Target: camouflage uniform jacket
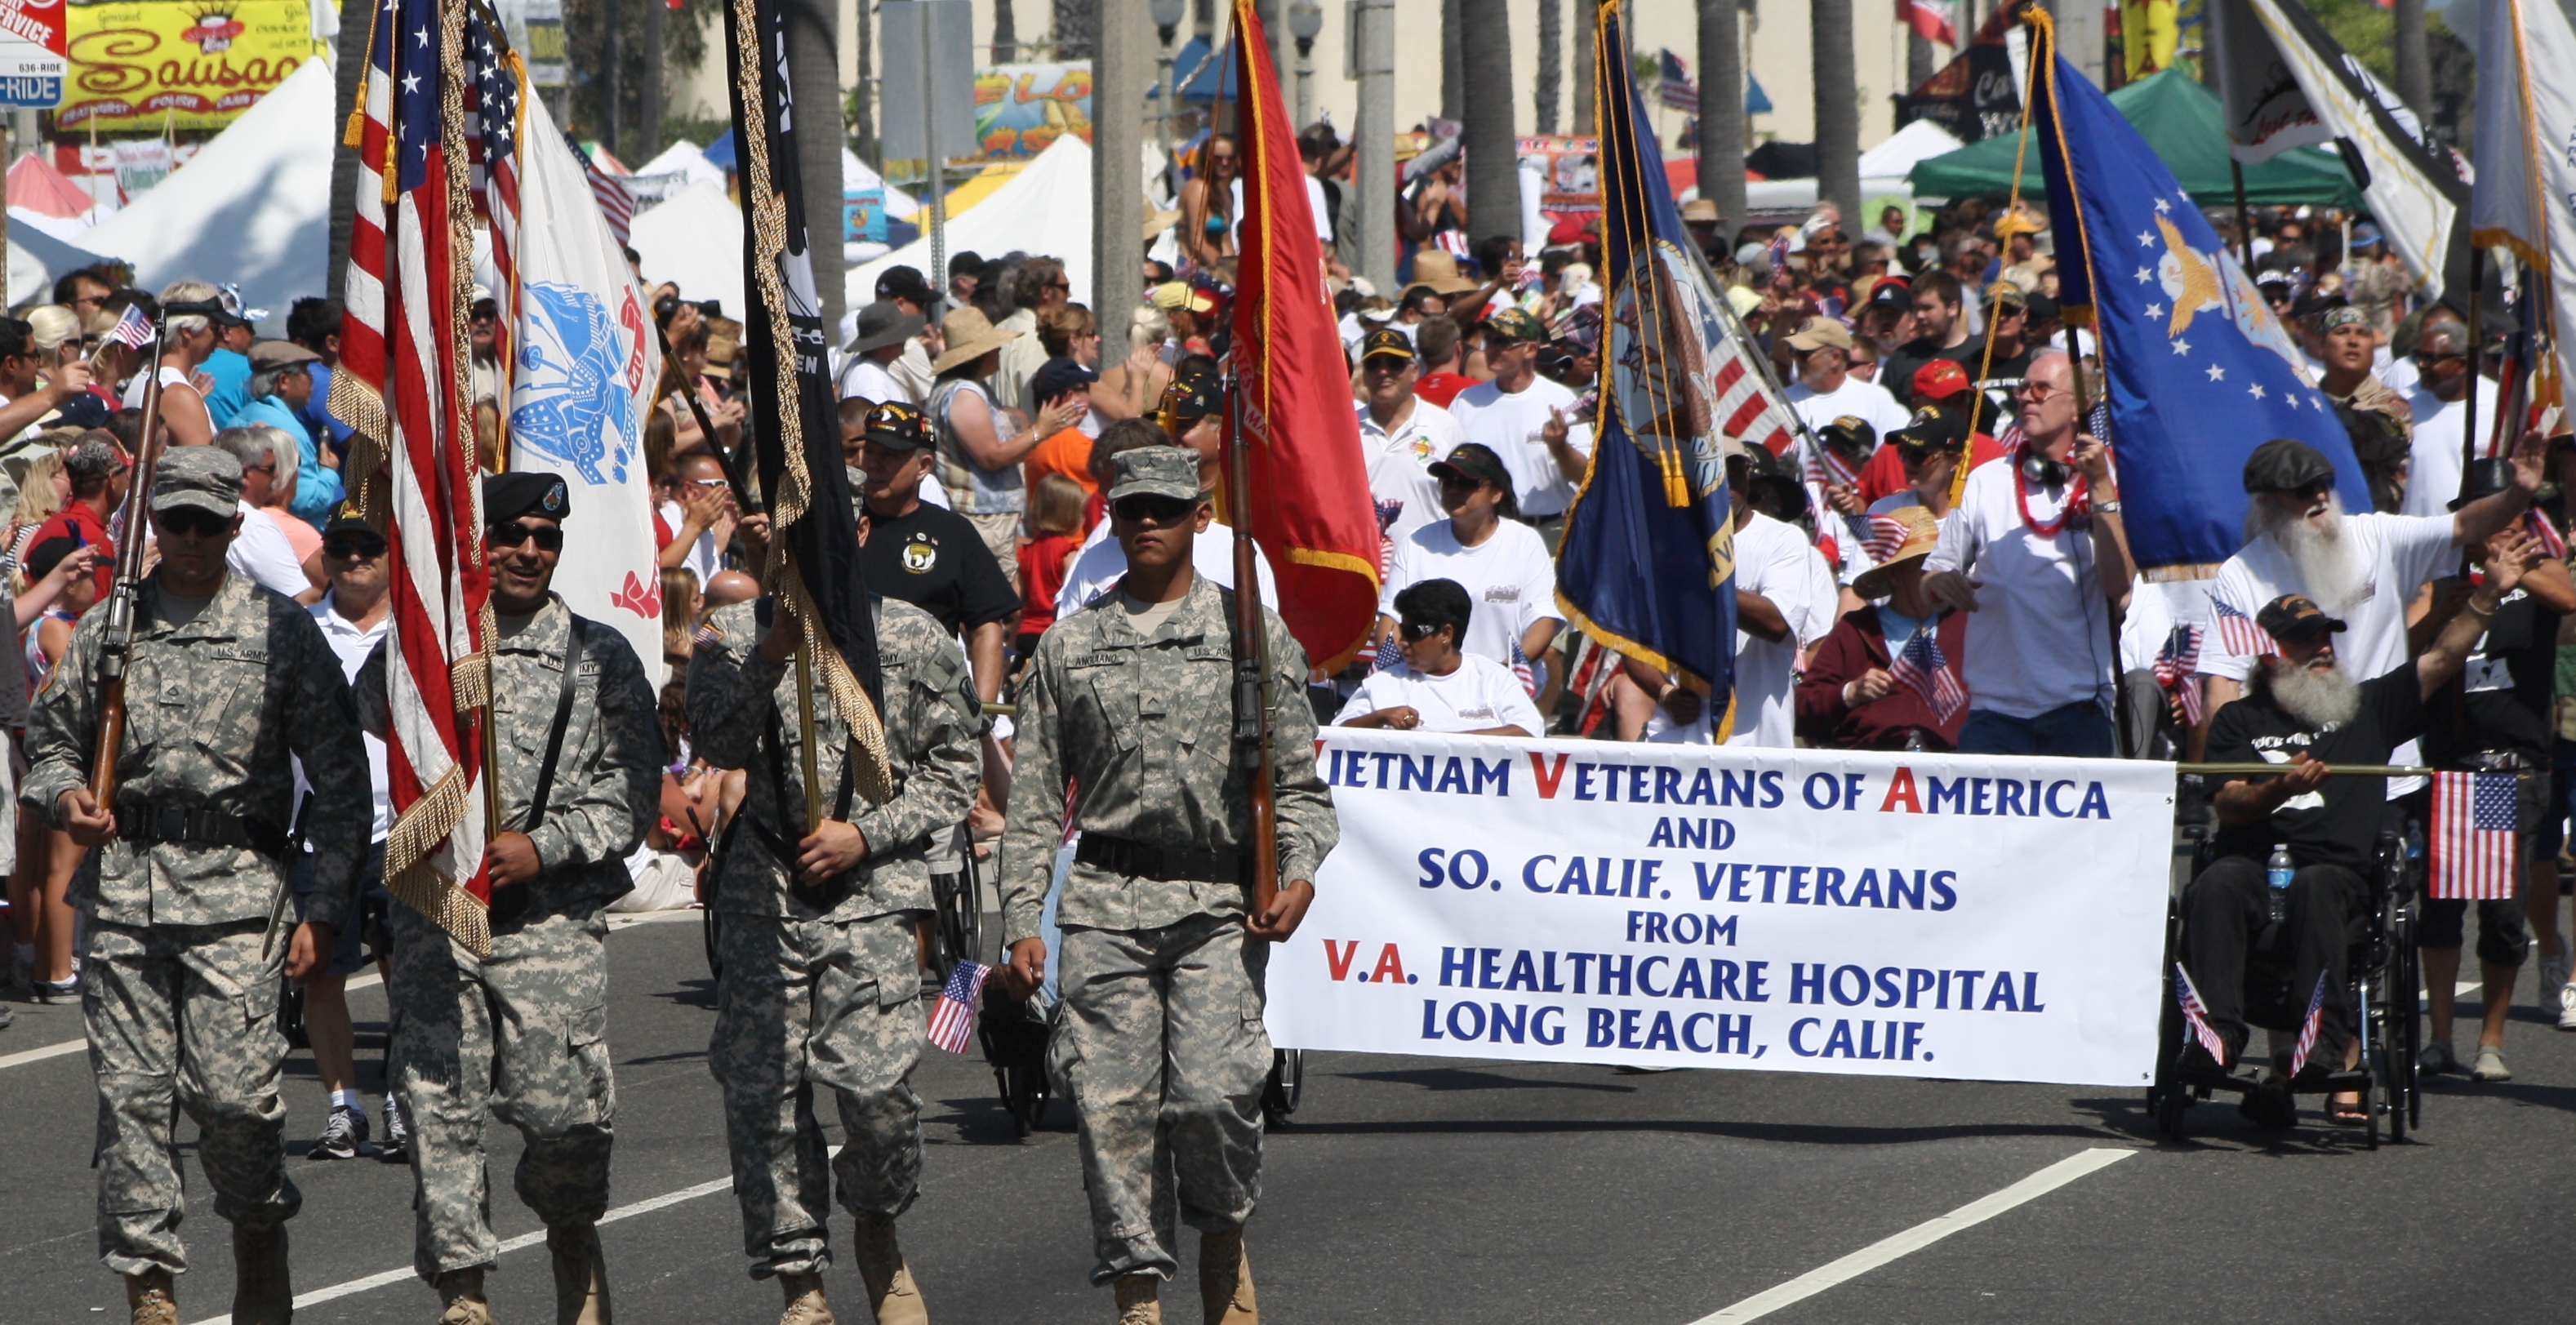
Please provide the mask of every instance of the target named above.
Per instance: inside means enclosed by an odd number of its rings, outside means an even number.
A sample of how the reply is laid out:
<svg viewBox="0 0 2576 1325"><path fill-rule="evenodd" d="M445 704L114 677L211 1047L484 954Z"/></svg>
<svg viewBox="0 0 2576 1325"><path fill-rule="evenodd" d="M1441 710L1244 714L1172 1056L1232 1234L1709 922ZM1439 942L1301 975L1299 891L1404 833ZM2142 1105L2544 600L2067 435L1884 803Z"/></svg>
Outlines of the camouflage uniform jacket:
<svg viewBox="0 0 2576 1325"><path fill-rule="evenodd" d="M999 878L1006 943L1036 935L1066 814L1068 787L1079 789L1071 815L1082 831L1164 847L1229 852L1248 846L1251 825L1245 773L1232 760L1231 593L1201 577L1176 613L1147 638L1136 633L1114 592L1057 623L1041 637L1022 688L1012 787ZM1315 721L1304 691L1309 666L1304 652L1275 614L1266 613L1279 881L1310 880L1339 837L1331 801L1314 768ZM1057 914L1062 925L1121 930L1159 928L1195 915L1246 912L1249 883L1143 879L1077 863L1068 878Z"/></svg>
<svg viewBox="0 0 2576 1325"><path fill-rule="evenodd" d="M932 909L927 852L937 837L961 824L972 806L980 779L981 710L964 657L936 619L915 606L879 596L873 600L883 691L883 723L896 791L886 803L872 806L853 791L846 820L865 836L870 851L829 920L850 921L896 912ZM747 771L742 830L731 835L716 884L717 909L727 913L812 919L815 914L788 892L790 862L778 861L763 833L794 843L805 816L794 663L773 663L760 656L754 603L719 608L693 651L687 686L693 749L714 766ZM848 731L826 687L816 684L817 767L826 817L834 817L847 751Z"/></svg>
<svg viewBox="0 0 2576 1325"><path fill-rule="evenodd" d="M348 918L352 883L372 826L369 764L351 695L334 654L305 607L237 575L229 575L194 621L174 627L157 612L158 580L146 580L136 604L136 626L125 683L126 727L119 761L116 804L228 814L282 840L295 812L289 755L301 760L315 792L303 824L316 884L309 920L339 926ZM121 836L105 848L95 882L77 883L72 900L105 922L133 926L222 924L268 917L282 879L280 860L256 850L203 842L137 844ZM59 828L61 793L88 784L100 714L96 673L108 613L99 609L78 622L64 658L31 708L28 747L33 766L21 793L22 804Z"/></svg>
<svg viewBox="0 0 2576 1325"><path fill-rule="evenodd" d="M631 648L616 629L589 622L568 720L542 824L527 823L558 704L573 614L557 594L519 632L502 636L495 651L493 687L501 745L498 756L503 829L528 835L540 860L539 876L522 885L526 915L575 914L601 906L633 888L625 862L657 818L664 745L655 697ZM380 644L361 669L355 690L370 731L380 731L386 711L386 644Z"/></svg>

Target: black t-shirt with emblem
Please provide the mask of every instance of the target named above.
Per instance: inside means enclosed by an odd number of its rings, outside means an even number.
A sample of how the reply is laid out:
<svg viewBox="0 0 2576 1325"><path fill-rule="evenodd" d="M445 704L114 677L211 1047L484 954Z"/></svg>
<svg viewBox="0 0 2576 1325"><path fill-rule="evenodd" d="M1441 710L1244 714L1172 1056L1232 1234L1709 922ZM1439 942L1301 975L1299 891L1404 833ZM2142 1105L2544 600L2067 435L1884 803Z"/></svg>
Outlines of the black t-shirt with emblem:
<svg viewBox="0 0 2576 1325"><path fill-rule="evenodd" d="M2475 752L2504 751L2524 755L2524 767L2546 768L2552 746L2555 672L2560 615L2519 585L2504 598L2459 679L2430 702L2424 752L2438 766L2464 766Z"/></svg>
<svg viewBox="0 0 2576 1325"><path fill-rule="evenodd" d="M1021 599L974 527L963 515L922 502L910 514L891 518L868 513L869 532L860 557L869 589L921 608L953 633L1005 620L1021 609Z"/></svg>
<svg viewBox="0 0 2576 1325"><path fill-rule="evenodd" d="M2410 662L2359 685L2360 703L2353 719L2319 729L2286 713L2264 689L2222 707L2211 719L2206 758L2215 763L2293 763L2300 750L2329 764L2386 764L2395 747L2424 733L2427 712L2415 663ZM2215 842L2220 854L2266 860L2275 843L2286 843L2299 866L2323 863L2366 871L2386 810L2386 778L2336 775L2327 779L2320 791L2296 796L2274 811L2267 823L2222 828Z"/></svg>

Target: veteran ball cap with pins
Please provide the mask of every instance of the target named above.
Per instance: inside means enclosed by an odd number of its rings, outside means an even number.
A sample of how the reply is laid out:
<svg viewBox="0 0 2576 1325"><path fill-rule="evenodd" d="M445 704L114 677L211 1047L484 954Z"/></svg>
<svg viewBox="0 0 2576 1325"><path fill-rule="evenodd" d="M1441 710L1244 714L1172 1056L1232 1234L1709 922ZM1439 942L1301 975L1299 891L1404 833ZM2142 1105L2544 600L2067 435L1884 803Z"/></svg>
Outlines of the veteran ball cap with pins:
<svg viewBox="0 0 2576 1325"><path fill-rule="evenodd" d="M2265 605L2257 614L2256 625L2276 640L2284 642L2298 642L2324 634L2344 632L2347 628L2346 622L2329 615L2307 596L2288 593Z"/></svg>
<svg viewBox="0 0 2576 1325"><path fill-rule="evenodd" d="M1196 451L1176 446L1148 445L1121 451L1113 458L1114 477L1106 498L1112 504L1132 496L1146 495L1167 497L1194 503L1203 497L1199 483L1199 459Z"/></svg>
<svg viewBox="0 0 2576 1325"><path fill-rule="evenodd" d="M568 487L559 475L541 471L513 471L486 476L483 481L484 518L487 525L500 525L527 516L535 516L562 522L569 513Z"/></svg>
<svg viewBox="0 0 2576 1325"><path fill-rule="evenodd" d="M158 514L188 506L228 518L238 513L244 474L238 460L226 451L208 446L176 446L167 448L155 468L149 509Z"/></svg>

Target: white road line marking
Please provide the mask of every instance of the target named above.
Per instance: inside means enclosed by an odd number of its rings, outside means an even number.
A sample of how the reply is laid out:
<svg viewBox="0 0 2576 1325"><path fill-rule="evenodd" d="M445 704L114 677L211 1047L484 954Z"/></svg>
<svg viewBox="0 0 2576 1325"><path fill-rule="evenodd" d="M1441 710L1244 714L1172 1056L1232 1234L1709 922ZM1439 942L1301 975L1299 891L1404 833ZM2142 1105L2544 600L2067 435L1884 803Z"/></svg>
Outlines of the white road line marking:
<svg viewBox="0 0 2576 1325"><path fill-rule="evenodd" d="M1760 1318L1919 1250L2137 1153L2129 1148L2102 1147L2085 1150L2042 1169L2009 1186L1695 1321L1691 1325L1732 1325Z"/></svg>
<svg viewBox="0 0 2576 1325"><path fill-rule="evenodd" d="M84 1051L87 1041L83 1038L64 1041L0 1056L0 1071ZM695 919L699 914L694 908L659 912L634 914L613 914L608 918L611 932L646 924L669 923ZM382 984L382 976L372 971L348 979L345 989L352 992Z"/></svg>

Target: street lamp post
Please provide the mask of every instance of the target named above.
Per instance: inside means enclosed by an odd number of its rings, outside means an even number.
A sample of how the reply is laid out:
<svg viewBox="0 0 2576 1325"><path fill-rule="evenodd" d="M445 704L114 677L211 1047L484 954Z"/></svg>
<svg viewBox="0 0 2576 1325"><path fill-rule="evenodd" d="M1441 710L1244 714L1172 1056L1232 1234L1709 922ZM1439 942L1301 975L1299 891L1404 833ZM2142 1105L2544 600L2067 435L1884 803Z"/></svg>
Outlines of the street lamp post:
<svg viewBox="0 0 2576 1325"><path fill-rule="evenodd" d="M1321 30L1324 15L1316 0L1293 0L1288 11L1289 27L1295 43L1297 57L1296 68L1297 126L1301 128L1313 121L1312 91L1313 63L1311 56L1312 47Z"/></svg>
<svg viewBox="0 0 2576 1325"><path fill-rule="evenodd" d="M1175 40L1178 26L1187 16L1188 0L1151 0L1150 15L1158 30L1160 75L1159 140L1167 155L1172 141L1176 91L1174 86Z"/></svg>

